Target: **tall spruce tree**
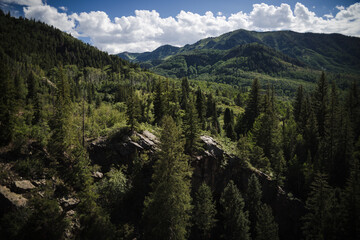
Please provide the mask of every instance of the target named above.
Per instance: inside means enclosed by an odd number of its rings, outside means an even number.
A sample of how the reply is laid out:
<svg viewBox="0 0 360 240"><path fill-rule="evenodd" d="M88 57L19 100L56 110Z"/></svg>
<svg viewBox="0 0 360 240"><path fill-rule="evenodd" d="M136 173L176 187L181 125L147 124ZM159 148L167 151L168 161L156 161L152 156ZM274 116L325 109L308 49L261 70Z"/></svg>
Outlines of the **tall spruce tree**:
<svg viewBox="0 0 360 240"><path fill-rule="evenodd" d="M194 217L193 217L195 225L199 231L202 239L211 239L211 230L215 225L216 221L215 217L216 213L216 208L215 203L213 199L210 187L203 182L195 195L194 204Z"/></svg>
<svg viewBox="0 0 360 240"><path fill-rule="evenodd" d="M251 236L256 238L257 234L256 233L256 226L258 222L258 218L261 205L262 192L260 184L258 179L255 174L252 174L249 180L248 185L246 197L246 202L247 210L249 211L250 229Z"/></svg>
<svg viewBox="0 0 360 240"><path fill-rule="evenodd" d="M0 63L0 145L5 145L9 143L9 142L13 140L13 129L15 122L15 92L14 83L11 78L10 73L10 69L7 63L5 61Z"/></svg>
<svg viewBox="0 0 360 240"><path fill-rule="evenodd" d="M320 138L324 138L327 133L328 116L329 112L328 105L329 100L328 87L328 83L326 79L325 74L323 71L322 74L319 80L318 80L316 89L313 96L313 106L315 115L317 120L318 132Z"/></svg>
<svg viewBox="0 0 360 240"><path fill-rule="evenodd" d="M145 226L145 235L146 239L186 239L188 233L188 229L190 225L190 213L192 209L190 191L190 184L191 170L184 152L184 145L181 136L181 132L171 117L165 116L163 120L163 128L160 139L161 143L158 158L154 166L154 171L151 186L152 190L148 197L146 197L144 205L145 205L143 221Z"/></svg>
<svg viewBox="0 0 360 240"><path fill-rule="evenodd" d="M301 116L303 109L302 111L303 106L304 96L303 86L301 85L299 85L299 86L296 93L295 100L293 104L293 111L294 119L298 124L301 120Z"/></svg>
<svg viewBox="0 0 360 240"><path fill-rule="evenodd" d="M141 111L140 100L136 92L132 88L130 95L127 99L126 104L127 102L127 112L126 110L127 116L127 121L128 125L130 125L131 130L135 130L141 116Z"/></svg>
<svg viewBox="0 0 360 240"><path fill-rule="evenodd" d="M182 89L181 102L181 108L185 110L187 106L188 100L189 100L190 88L189 84L188 79L189 78L185 77L181 79L183 80L182 81L181 85Z"/></svg>
<svg viewBox="0 0 360 240"><path fill-rule="evenodd" d="M53 124L52 123L53 134L50 143L51 147L50 148L52 152L54 157L58 160L63 159L64 155L63 155L66 149L69 144L68 139L69 122L70 104L70 88L67 77L62 67L60 66L57 72L56 81L57 79L57 88L55 106L54 115L52 120Z"/></svg>
<svg viewBox="0 0 360 240"><path fill-rule="evenodd" d="M306 201L306 206L305 206L308 211L306 215L303 218L304 223L303 228L303 232L305 239L329 239L328 233L330 232L328 228L328 220L329 222L331 212L330 211L331 205L332 191L331 187L327 184L327 176L318 172L315 177L310 187L311 190L308 197Z"/></svg>
<svg viewBox="0 0 360 240"><path fill-rule="evenodd" d="M254 121L258 116L260 113L260 87L258 79L255 78L252 84L252 85L249 97L247 104L245 108L245 112L243 118L243 126L242 133L246 133L252 129Z"/></svg>
<svg viewBox="0 0 360 240"><path fill-rule="evenodd" d="M185 138L185 152L188 154L192 155L199 147L199 128L198 117L193 101L189 98L186 109L185 110L185 114L183 123L183 127Z"/></svg>
<svg viewBox="0 0 360 240"><path fill-rule="evenodd" d="M345 225L344 223L345 229L346 239L352 240L359 239L360 235L360 138L356 145L356 150L353 155L350 169L350 173L348 178L344 192L343 200L345 220Z"/></svg>
<svg viewBox="0 0 360 240"><path fill-rule="evenodd" d="M232 180L231 180L225 188L222 194L220 199L220 203L222 208L222 212L224 232L222 236L223 239L235 240L236 239L243 239L245 240L250 239L248 213L244 211L244 201L242 197L240 192Z"/></svg>
<svg viewBox="0 0 360 240"><path fill-rule="evenodd" d="M160 80L156 84L154 102L154 107L155 123L159 124L166 113L166 97L163 84Z"/></svg>
<svg viewBox="0 0 360 240"><path fill-rule="evenodd" d="M272 209L266 204L261 204L259 211L258 220L255 227L256 233L255 240L277 240L279 239L278 230L278 224L275 222L274 217L272 213Z"/></svg>
<svg viewBox="0 0 360 240"><path fill-rule="evenodd" d="M205 129L205 116L206 112L205 105L205 101L204 94L202 92L200 87L199 87L196 93L196 107L198 114L199 119L199 123L202 129Z"/></svg>

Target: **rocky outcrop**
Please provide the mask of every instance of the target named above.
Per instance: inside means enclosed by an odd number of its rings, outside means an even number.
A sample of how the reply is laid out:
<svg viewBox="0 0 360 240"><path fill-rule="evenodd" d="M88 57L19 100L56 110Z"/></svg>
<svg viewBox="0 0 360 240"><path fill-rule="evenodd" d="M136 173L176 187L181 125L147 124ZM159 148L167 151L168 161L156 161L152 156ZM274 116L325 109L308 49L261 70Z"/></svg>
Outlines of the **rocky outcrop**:
<svg viewBox="0 0 360 240"><path fill-rule="evenodd" d="M102 179L103 178L103 174L104 173L97 171L92 173L92 177L96 179Z"/></svg>
<svg viewBox="0 0 360 240"><path fill-rule="evenodd" d="M213 190L215 199L219 200L221 194L224 188L230 180L233 180L243 194L245 195L247 188L248 180L252 174L256 174L262 186L263 196L263 201L272 207L276 221L279 223L279 233L281 239L286 239L287 236L293 236L293 239L301 239L301 232L300 219L304 214L304 203L297 199L289 198L285 192L270 177L258 170L249 166L249 164L241 161L238 157L228 154L216 140L209 136L200 136L203 145L203 149L198 156L192 157L191 164L193 169L192 182L193 190L197 190L202 182L206 182ZM89 147L89 151L91 160L102 167L104 171L112 164L116 163L128 165L131 172L132 159L135 153L147 153L150 158L155 158L158 147L158 141L155 135L145 130L143 133L137 133L125 134L107 139L103 139L92 142ZM147 176L146 182L150 182L151 174L148 170L144 175Z"/></svg>
<svg viewBox="0 0 360 240"><path fill-rule="evenodd" d="M90 158L94 164L100 165L105 172L109 170L110 166L113 164L118 164L131 165L133 157L136 152L141 153L145 151L151 153L156 151L157 147L158 141L155 135L146 130L142 133L132 132L120 132L109 138L103 138L92 141L89 145L88 149Z"/></svg>
<svg viewBox="0 0 360 240"><path fill-rule="evenodd" d="M26 206L28 200L21 195L13 192L8 188L5 186L1 186L0 184L0 216L7 212L11 209L15 207L16 208L22 207Z"/></svg>
<svg viewBox="0 0 360 240"><path fill-rule="evenodd" d="M22 193L33 189L36 187L28 180L18 180L20 181L15 181L14 183L15 189L17 192Z"/></svg>
<svg viewBox="0 0 360 240"><path fill-rule="evenodd" d="M263 196L263 201L272 207L276 221L279 223L279 231L280 239L286 239L286 236L293 236L293 239L301 239L301 223L300 219L304 214L305 211L303 202L297 199L288 197L285 191L278 186L270 177L258 170L250 167L247 163L241 161L238 157L227 154L222 148L220 144L211 137L207 136L201 136L201 139L204 144L204 152L200 155L196 157L192 164L194 170L192 180L193 189L197 189L202 182L206 182L211 187L214 192L214 198L218 200L223 189L230 180L233 180L243 194L245 194L247 189L248 180L252 174L256 174L262 186Z"/></svg>

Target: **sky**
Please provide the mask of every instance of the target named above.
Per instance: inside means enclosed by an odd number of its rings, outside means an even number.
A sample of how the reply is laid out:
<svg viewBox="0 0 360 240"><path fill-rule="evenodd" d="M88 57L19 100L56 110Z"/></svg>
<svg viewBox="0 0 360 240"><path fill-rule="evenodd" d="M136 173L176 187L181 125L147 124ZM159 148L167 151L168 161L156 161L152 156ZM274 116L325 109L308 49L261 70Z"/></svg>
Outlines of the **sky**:
<svg viewBox="0 0 360 240"><path fill-rule="evenodd" d="M199 40L208 37L214 37L238 29L243 29L257 31L267 31L290 30L298 32L338 33L350 36L360 37L360 2L348 0L306 0L290 1L272 0L268 1L262 0L162 0L103 0L99 1L81 0L0 0L0 8L6 12L10 11L11 15L17 17L21 16L31 19L39 20L53 26L97 47L101 50L114 54L126 51L131 52L140 52L151 51L162 45L168 44L176 46L181 46L194 43Z"/></svg>

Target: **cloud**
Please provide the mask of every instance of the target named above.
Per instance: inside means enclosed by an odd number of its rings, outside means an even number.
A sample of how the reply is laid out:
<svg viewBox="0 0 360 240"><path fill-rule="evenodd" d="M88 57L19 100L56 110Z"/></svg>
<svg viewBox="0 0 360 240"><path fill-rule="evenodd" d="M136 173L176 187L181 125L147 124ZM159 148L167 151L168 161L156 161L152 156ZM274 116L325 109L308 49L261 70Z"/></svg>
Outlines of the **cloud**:
<svg viewBox="0 0 360 240"><path fill-rule="evenodd" d="M34 6L43 5L42 0L0 0L3 2L9 4L15 4L23 6Z"/></svg>
<svg viewBox="0 0 360 240"><path fill-rule="evenodd" d="M75 24L74 20L69 17L66 13L59 13L57 9L51 6L47 5L35 5L37 6L32 6L24 7L24 13L26 18L39 20L53 26L58 28L63 31L65 31L74 35L74 36L78 36L78 34L76 30L75 29Z"/></svg>
<svg viewBox="0 0 360 240"><path fill-rule="evenodd" d="M92 44L101 49L110 53L116 53L124 51L139 52L150 51L164 44L179 46L193 43L203 38L217 36L221 34L241 28L249 30L263 31L290 30L301 32L340 33L352 36L360 36L360 3L356 3L347 7L341 6L336 6L336 15L328 14L320 17L303 4L298 2L293 9L289 5L284 3L279 6L269 5L264 3L254 4L252 10L248 13L241 12L234 13L227 17L219 13L215 14L209 11L202 15L192 12L180 11L175 17L161 17L158 11L136 10L132 16L116 17L112 20L104 11L94 11L68 14L48 5L43 4L41 0L30 0L31 4L27 4L24 8L25 17L37 19L52 25L77 37L84 37L89 38ZM25 0L5 0L13 3L24 4Z"/></svg>
<svg viewBox="0 0 360 240"><path fill-rule="evenodd" d="M60 6L59 9L63 11L67 11L68 10L67 7L63 6Z"/></svg>

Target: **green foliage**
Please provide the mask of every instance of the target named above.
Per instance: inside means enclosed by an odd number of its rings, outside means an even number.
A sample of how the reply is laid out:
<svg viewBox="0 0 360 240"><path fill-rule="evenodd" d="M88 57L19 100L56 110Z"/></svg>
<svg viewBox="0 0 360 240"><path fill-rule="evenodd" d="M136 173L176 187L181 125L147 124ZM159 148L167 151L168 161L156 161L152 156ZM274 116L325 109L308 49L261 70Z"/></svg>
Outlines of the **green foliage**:
<svg viewBox="0 0 360 240"><path fill-rule="evenodd" d="M322 174L317 174L311 186L311 191L308 198L306 202L306 206L308 213L304 217L303 233L306 239L328 239L329 235L329 227L326 223L330 217L331 211L330 212L331 204L330 200L332 197L332 188L328 185L326 176Z"/></svg>
<svg viewBox="0 0 360 240"><path fill-rule="evenodd" d="M223 224L224 230L222 238L225 239L250 239L249 228L248 212L244 212L244 201L238 189L231 179L228 184L224 189L220 199L220 203L222 207L221 213L223 218Z"/></svg>
<svg viewBox="0 0 360 240"><path fill-rule="evenodd" d="M126 176L120 168L120 170L113 168L106 174L106 178L102 179L98 186L98 191L101 196L99 200L102 206L103 206L110 211L116 211L123 199L125 195L129 188L128 183Z"/></svg>
<svg viewBox="0 0 360 240"><path fill-rule="evenodd" d="M195 225L200 232L203 239L209 239L211 235L211 230L215 225L216 221L215 216L217 211L216 210L215 201L214 203L210 187L204 183L202 183L197 192L195 196L194 203L194 212L193 216Z"/></svg>
<svg viewBox="0 0 360 240"><path fill-rule="evenodd" d="M261 204L262 192L260 184L258 179L255 174L252 174L249 180L247 189L246 200L246 205L248 212L249 210L250 230L251 236L255 237L257 236L256 231L256 226L258 223L258 217L260 214L260 208Z"/></svg>
<svg viewBox="0 0 360 240"><path fill-rule="evenodd" d="M279 239L278 232L278 225L275 221L272 212L271 208L266 204L262 204L259 209L258 221L257 221L255 229L256 229L256 237L253 239L260 240L277 240Z"/></svg>
<svg viewBox="0 0 360 240"><path fill-rule="evenodd" d="M185 139L185 152L188 154L192 155L194 154L196 150L198 150L200 146L199 141L199 130L200 132L198 117L193 101L189 99L185 110L185 114L183 122L183 127Z"/></svg>
<svg viewBox="0 0 360 240"><path fill-rule="evenodd" d="M159 155L154 167L154 172L152 178L152 191L149 196L145 199L144 219L144 223L146 227L145 234L146 238L167 239L171 238L178 239L186 239L190 222L190 212L192 208L191 204L190 189L190 175L191 177L190 167L184 154L184 149L180 131L171 117L165 116L163 122L163 128L160 139L161 142Z"/></svg>

